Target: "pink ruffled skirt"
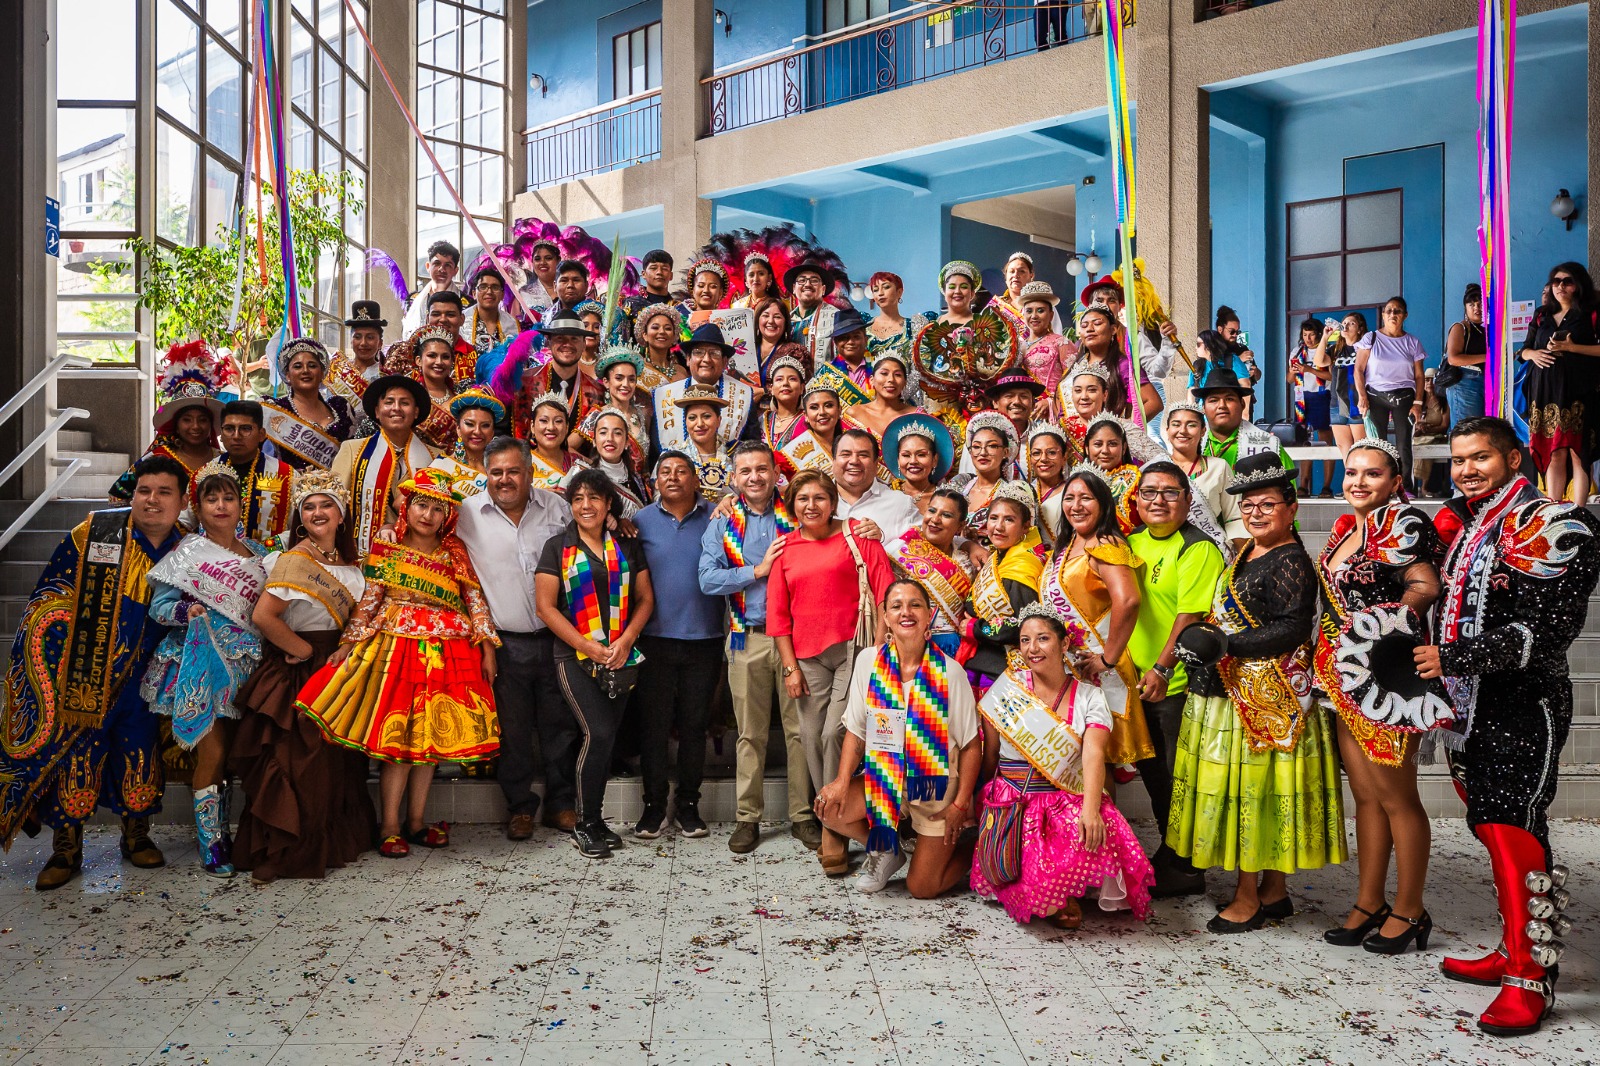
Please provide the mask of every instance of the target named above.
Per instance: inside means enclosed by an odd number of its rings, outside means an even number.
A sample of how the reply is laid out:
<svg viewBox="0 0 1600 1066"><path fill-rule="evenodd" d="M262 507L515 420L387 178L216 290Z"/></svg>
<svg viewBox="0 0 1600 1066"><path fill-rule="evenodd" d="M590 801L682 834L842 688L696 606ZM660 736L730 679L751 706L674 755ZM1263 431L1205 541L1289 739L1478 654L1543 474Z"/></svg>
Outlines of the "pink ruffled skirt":
<svg viewBox="0 0 1600 1066"><path fill-rule="evenodd" d="M1018 924L1053 914L1072 901L1097 890L1099 908L1105 911L1131 910L1141 921L1149 914L1154 872L1133 831L1109 797L1102 800L1101 811L1107 839L1098 851L1087 851L1081 844L1077 820L1084 798L1062 791L1026 792L998 776L983 789L984 816L970 879L972 890L998 899ZM1007 883L994 884L993 879L1014 875ZM1011 860L998 857L1009 851L1015 854Z"/></svg>

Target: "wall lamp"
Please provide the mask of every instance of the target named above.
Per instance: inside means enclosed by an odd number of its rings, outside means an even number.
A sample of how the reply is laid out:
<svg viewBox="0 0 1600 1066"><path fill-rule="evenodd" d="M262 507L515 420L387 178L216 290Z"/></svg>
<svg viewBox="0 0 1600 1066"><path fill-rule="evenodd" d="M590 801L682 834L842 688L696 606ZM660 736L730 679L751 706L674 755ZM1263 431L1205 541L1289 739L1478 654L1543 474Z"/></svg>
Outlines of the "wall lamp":
<svg viewBox="0 0 1600 1066"><path fill-rule="evenodd" d="M529 79L529 89L538 88L542 96L548 96L548 83L545 77L537 73L533 73Z"/></svg>
<svg viewBox="0 0 1600 1066"><path fill-rule="evenodd" d="M861 283L857 282L852 285L850 289L850 298L854 301L859 302L864 300L867 296L866 289Z"/></svg>
<svg viewBox="0 0 1600 1066"><path fill-rule="evenodd" d="M1074 251L1072 258L1066 263L1065 268L1068 274L1075 277L1087 271L1091 276L1099 274L1103 264L1101 258L1093 252L1086 254Z"/></svg>
<svg viewBox="0 0 1600 1066"><path fill-rule="evenodd" d="M1565 228L1570 231L1579 213L1579 208L1567 189L1561 188L1550 204L1550 212L1565 223Z"/></svg>
<svg viewBox="0 0 1600 1066"><path fill-rule="evenodd" d="M732 25L730 16L723 10L718 8L715 9L714 20L715 24L723 27L725 36L731 34Z"/></svg>

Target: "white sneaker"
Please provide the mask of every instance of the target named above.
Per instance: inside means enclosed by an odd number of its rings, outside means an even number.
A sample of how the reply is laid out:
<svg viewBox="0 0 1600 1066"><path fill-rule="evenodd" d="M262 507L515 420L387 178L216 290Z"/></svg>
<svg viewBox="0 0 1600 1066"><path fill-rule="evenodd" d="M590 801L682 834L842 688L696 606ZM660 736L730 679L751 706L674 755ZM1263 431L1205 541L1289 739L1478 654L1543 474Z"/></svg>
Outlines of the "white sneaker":
<svg viewBox="0 0 1600 1066"><path fill-rule="evenodd" d="M892 851L868 853L865 861L855 882L856 889L861 893L870 894L881 891L893 876L907 862L904 853Z"/></svg>

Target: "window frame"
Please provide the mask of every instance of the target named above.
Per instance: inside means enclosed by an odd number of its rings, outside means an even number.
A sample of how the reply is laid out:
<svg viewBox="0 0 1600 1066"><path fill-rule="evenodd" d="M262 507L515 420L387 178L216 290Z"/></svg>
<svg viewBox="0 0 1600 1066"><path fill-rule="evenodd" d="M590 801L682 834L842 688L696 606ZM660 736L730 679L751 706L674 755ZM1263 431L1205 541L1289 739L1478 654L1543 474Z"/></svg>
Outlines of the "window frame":
<svg viewBox="0 0 1600 1066"><path fill-rule="evenodd" d="M663 45L663 28L661 19L657 19L612 36L612 101L628 99L661 89L663 58L661 53ZM632 80L635 35L639 37L640 45L644 53L644 85L635 87ZM650 30L655 30L656 44L654 82L651 77ZM628 61L625 67L617 62L619 42L626 42ZM619 76L625 69L627 73L627 92L618 91Z"/></svg>
<svg viewBox="0 0 1600 1066"><path fill-rule="evenodd" d="M1351 303L1349 297L1348 259L1350 255L1392 251L1397 253L1399 277L1404 278L1404 222L1405 201L1403 188L1396 187L1360 193L1316 198L1286 203L1284 235L1285 247L1284 265L1285 304L1290 317L1345 311L1349 309L1365 309L1371 303ZM1348 206L1351 201L1390 195L1397 196L1399 201L1397 225L1401 241L1393 244L1352 247L1348 244L1349 234ZM1335 251L1292 255L1288 253L1293 237L1293 218L1295 209L1336 202L1340 205L1339 248ZM1302 307L1297 304L1290 267L1292 263L1336 257L1339 261L1339 304L1319 307Z"/></svg>

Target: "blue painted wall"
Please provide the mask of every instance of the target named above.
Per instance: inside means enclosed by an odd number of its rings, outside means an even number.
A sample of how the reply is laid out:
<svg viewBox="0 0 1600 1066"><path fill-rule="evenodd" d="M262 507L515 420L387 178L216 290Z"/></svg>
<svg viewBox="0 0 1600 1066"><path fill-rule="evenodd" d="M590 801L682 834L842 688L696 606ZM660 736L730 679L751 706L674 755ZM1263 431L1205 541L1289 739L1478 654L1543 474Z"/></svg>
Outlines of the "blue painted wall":
<svg viewBox="0 0 1600 1066"><path fill-rule="evenodd" d="M1413 330L1436 365L1442 351L1444 329L1460 315L1459 292L1478 273L1478 204L1474 75L1468 72L1317 101L1268 108L1263 188L1238 184L1248 165L1238 141L1213 129L1210 177L1213 227L1213 302L1227 302L1244 312L1254 289L1262 290L1260 318L1246 321L1256 352L1266 355L1268 378L1281 378L1287 336L1283 220L1286 203L1400 185L1406 188L1405 281ZM1586 52L1575 50L1526 58L1518 64L1512 187L1518 194L1511 211L1513 298L1535 299L1549 267L1561 260L1585 260L1587 212L1569 233L1547 208L1559 187L1587 204ZM1265 255L1234 255L1218 233L1249 225L1258 212L1264 219ZM1237 120L1239 105L1254 102L1244 89L1212 94L1212 110ZM1443 164L1408 150L1438 144ZM1272 390L1267 411L1281 417L1283 400ZM1263 264L1264 276L1255 277L1256 264Z"/></svg>

